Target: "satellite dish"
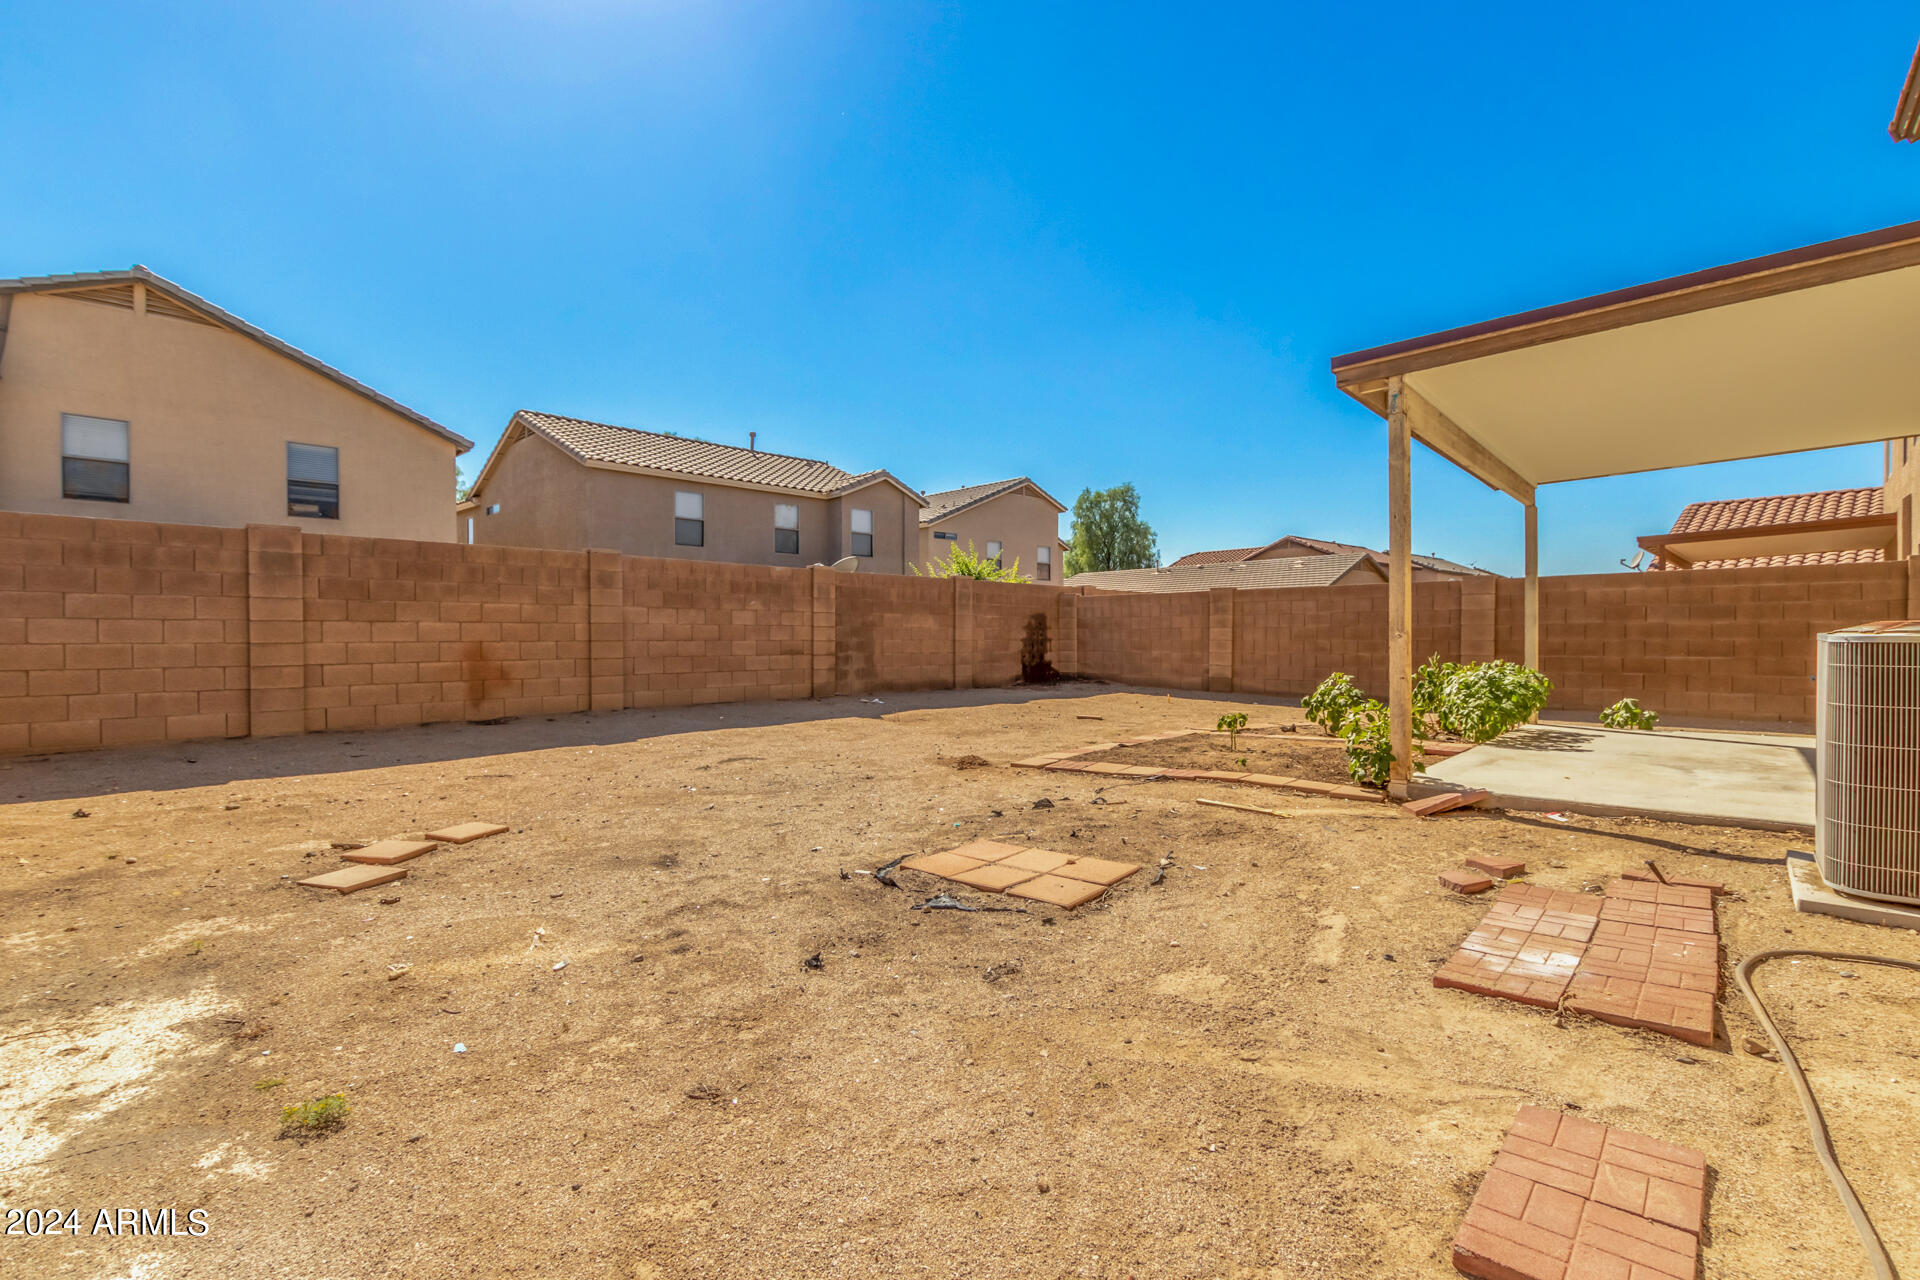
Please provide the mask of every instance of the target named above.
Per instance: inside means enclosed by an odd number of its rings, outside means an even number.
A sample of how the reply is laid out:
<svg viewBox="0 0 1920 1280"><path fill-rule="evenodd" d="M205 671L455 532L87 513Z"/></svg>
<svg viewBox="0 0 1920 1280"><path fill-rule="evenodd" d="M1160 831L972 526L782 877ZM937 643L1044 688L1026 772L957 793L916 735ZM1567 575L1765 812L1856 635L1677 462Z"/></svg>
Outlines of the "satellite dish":
<svg viewBox="0 0 1920 1280"><path fill-rule="evenodd" d="M835 572L848 573L853 573L857 571L858 565L858 558L854 556L847 556L833 563L830 568Z"/></svg>

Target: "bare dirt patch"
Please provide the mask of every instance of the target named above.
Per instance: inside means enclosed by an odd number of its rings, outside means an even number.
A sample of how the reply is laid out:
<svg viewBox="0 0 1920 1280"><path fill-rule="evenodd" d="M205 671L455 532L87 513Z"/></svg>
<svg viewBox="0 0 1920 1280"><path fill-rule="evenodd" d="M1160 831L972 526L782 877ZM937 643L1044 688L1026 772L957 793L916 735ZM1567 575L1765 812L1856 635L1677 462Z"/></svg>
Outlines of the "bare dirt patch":
<svg viewBox="0 0 1920 1280"><path fill-rule="evenodd" d="M1329 737L1302 734L1268 735L1242 732L1233 746L1225 733L1202 733L1132 746L1119 746L1103 751L1074 757L1075 763L1111 763L1268 774L1339 784L1352 784L1342 743Z"/></svg>
<svg viewBox="0 0 1920 1280"><path fill-rule="evenodd" d="M8 1239L7 1272L37 1276L440 1275L611 1277L1450 1277L1449 1241L1521 1100L1700 1148L1714 1171L1704 1274L1792 1278L1857 1274L1861 1260L1779 1066L1723 1047L1760 1031L1730 994L1718 1049L1432 987L1431 977L1485 908L1438 889L1433 877L1475 851L1529 858L1539 884L1577 892L1652 855L1668 873L1730 882L1719 908L1726 960L1784 944L1920 956L1920 938L1792 913L1779 858L1800 840L1770 833L1473 811L1420 822L1379 806L1288 796L1289 819L1196 806L1198 797L1274 802L1245 787L945 765L963 752L998 761L1205 722L1237 704L1073 685L1059 689L612 714L1 762L0 1121L19 1142L0 1181L5 1205L204 1208L209 1237ZM1903 1266L1920 1268L1914 988L1895 973L1780 963L1761 980L1826 1099L1841 1156ZM893 890L858 872L981 837L1166 867L1073 912L912 911L945 883L907 871ZM474 819L510 823L509 833L415 859L408 881L343 898L291 886L337 860L331 841L366 843ZM323 1142L279 1140L282 1106L347 1093L353 1114Z"/></svg>

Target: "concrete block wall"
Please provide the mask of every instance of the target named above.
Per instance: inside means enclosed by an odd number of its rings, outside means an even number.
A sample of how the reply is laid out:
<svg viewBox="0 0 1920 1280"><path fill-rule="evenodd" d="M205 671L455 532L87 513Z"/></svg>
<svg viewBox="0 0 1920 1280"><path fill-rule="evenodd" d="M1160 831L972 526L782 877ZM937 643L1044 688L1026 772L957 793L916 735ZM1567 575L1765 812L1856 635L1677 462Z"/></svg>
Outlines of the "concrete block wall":
<svg viewBox="0 0 1920 1280"><path fill-rule="evenodd" d="M1078 630L1075 646L1079 673L1096 678L1176 689L1199 690L1207 688L1211 604L1205 592L1172 594L1116 593L1101 591L1084 594L1074 608Z"/></svg>
<svg viewBox="0 0 1920 1280"><path fill-rule="evenodd" d="M836 594L836 691L841 694L861 694L881 691L953 688L955 679L955 586L951 580L852 574L838 575L834 587Z"/></svg>
<svg viewBox="0 0 1920 1280"><path fill-rule="evenodd" d="M807 570L619 556L625 565L627 706L686 705L739 700L807 698L814 692L814 580Z"/></svg>
<svg viewBox="0 0 1920 1280"><path fill-rule="evenodd" d="M250 675L248 597L249 554L245 531L0 512L0 753L71 750L173 739L239 735L248 732Z"/></svg>
<svg viewBox="0 0 1920 1280"><path fill-rule="evenodd" d="M1022 676L1022 656L1029 628L1037 617L1044 628L1049 659L1058 666L1061 657L1058 638L1061 632L1060 602L1074 591L1039 585L971 582L971 684L981 687L999 687L1017 682Z"/></svg>

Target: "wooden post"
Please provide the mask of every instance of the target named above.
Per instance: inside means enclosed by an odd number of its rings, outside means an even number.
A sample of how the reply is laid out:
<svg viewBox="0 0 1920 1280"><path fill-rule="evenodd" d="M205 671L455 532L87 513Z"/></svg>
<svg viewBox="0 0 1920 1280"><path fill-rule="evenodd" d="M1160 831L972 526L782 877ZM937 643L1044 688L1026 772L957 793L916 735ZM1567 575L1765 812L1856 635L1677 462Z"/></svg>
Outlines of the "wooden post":
<svg viewBox="0 0 1920 1280"><path fill-rule="evenodd" d="M1539 670L1540 652L1538 547L1537 505L1528 504L1524 507L1525 519L1525 567L1523 641L1524 665Z"/></svg>
<svg viewBox="0 0 1920 1280"><path fill-rule="evenodd" d="M1411 700L1413 663L1411 623L1412 605L1411 522L1411 432L1405 403L1402 377L1394 376L1388 382L1389 457L1388 462L1390 534L1388 587L1389 609L1388 667L1389 681L1390 742L1394 755L1388 791L1397 798L1406 797L1412 769L1413 745Z"/></svg>

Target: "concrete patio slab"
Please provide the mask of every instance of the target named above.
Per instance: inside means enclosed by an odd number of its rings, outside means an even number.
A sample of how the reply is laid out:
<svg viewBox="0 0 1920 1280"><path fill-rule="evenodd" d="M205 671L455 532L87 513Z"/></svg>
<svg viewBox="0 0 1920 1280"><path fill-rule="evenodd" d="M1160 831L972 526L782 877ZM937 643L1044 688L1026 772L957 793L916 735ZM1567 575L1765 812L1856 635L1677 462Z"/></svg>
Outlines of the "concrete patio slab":
<svg viewBox="0 0 1920 1280"><path fill-rule="evenodd" d="M1533 810L1560 810L1605 816L1634 815L1673 821L1810 831L1814 820L1814 741L1810 736L1699 731L1629 731L1570 724L1539 724L1513 730L1496 741L1436 763L1416 780L1424 788L1487 789L1493 806Z"/></svg>
<svg viewBox="0 0 1920 1280"><path fill-rule="evenodd" d="M1820 874L1817 863L1811 854L1796 851L1788 854L1786 862L1794 906L1798 912L1824 914L1859 922L1920 931L1920 908L1898 903L1858 897L1841 893L1828 885Z"/></svg>

